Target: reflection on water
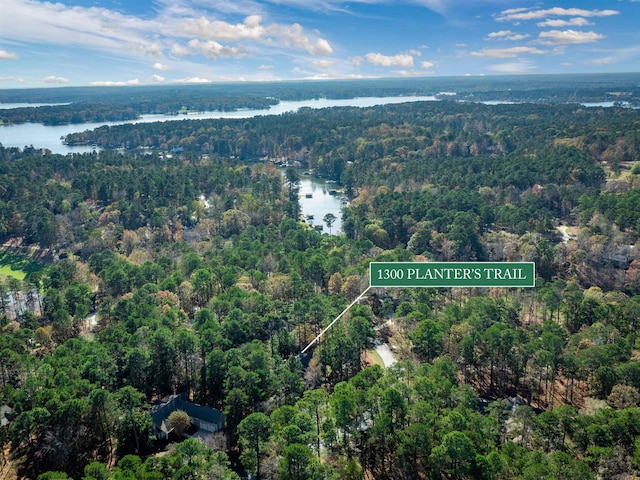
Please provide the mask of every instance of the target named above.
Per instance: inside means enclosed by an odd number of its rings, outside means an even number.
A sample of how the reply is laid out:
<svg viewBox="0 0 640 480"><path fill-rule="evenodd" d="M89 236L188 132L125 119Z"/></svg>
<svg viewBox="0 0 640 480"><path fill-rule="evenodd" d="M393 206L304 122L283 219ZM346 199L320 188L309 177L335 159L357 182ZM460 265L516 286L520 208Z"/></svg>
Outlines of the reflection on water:
<svg viewBox="0 0 640 480"><path fill-rule="evenodd" d="M31 108L47 106L54 106L69 105L69 103L0 103L0 110L4 109L27 108Z"/></svg>
<svg viewBox="0 0 640 480"><path fill-rule="evenodd" d="M306 222L325 233L337 234L342 232L342 210L344 198L336 185L332 183L328 183L323 179L314 178L313 176L300 175L300 197L299 201L302 214ZM336 218L330 230L322 219L329 213L333 214Z"/></svg>
<svg viewBox="0 0 640 480"><path fill-rule="evenodd" d="M63 144L61 138L72 132L77 131L91 130L103 125L100 123L73 125L51 126L45 126L41 124L29 123L24 124L8 125L0 125L0 143L5 147L15 147L22 148L30 146L39 149L48 149L53 153L61 154L90 152L94 149L89 146L68 146Z"/></svg>

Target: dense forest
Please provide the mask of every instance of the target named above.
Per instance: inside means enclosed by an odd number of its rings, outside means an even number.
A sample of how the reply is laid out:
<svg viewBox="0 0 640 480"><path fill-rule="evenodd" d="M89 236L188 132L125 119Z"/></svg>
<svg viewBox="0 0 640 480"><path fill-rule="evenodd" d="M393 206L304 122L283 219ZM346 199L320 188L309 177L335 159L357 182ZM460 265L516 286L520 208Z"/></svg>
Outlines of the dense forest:
<svg viewBox="0 0 640 480"><path fill-rule="evenodd" d="M334 108L239 120L196 120L106 127L69 136L68 142L100 145L99 152L61 156L30 148L0 148L0 237L11 256L36 258L42 266L21 280L12 276L0 281L0 405L12 412L0 430L0 470L7 478L108 480L273 478L278 479L628 479L640 473L640 252L640 111L629 108L586 108L578 104L487 105L445 100L364 108ZM538 278L533 289L372 288L305 356L298 353L368 287L368 266L371 261L535 261ZM350 200L343 213L343 234L323 235L301 221L296 166L333 180ZM173 414L170 440L160 439L150 412L161 399L180 392L194 403L224 412L224 429L201 440L177 435L193 427ZM375 357L375 344L389 345L397 362L385 367Z"/></svg>
<svg viewBox="0 0 640 480"><path fill-rule="evenodd" d="M456 99L474 102L491 101L553 104L575 102L612 102L628 106L640 106L637 78L636 74L600 74L586 79L582 76L565 75L513 76L496 76L484 79L459 77L351 80L257 83L156 86L132 87L76 87L0 90L0 103L54 103L37 107L0 108L0 124L16 124L28 122L56 125L129 120L135 119L144 114L171 114L207 111L232 111L242 109L265 109L280 102L323 98L334 99L348 99L358 97L372 97L430 95L443 99L450 98L453 93Z"/></svg>

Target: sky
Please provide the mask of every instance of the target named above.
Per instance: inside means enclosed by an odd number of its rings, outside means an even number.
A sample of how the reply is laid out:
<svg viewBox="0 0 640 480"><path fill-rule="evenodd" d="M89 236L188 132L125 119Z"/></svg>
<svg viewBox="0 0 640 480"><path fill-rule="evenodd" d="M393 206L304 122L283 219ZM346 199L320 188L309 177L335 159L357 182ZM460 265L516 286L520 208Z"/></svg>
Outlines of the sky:
<svg viewBox="0 0 640 480"><path fill-rule="evenodd" d="M155 85L236 81L258 81L521 74L640 72L640 0L358 0L349 2L338 0L62 0L55 2L32 0L0 0L0 89L63 86Z"/></svg>

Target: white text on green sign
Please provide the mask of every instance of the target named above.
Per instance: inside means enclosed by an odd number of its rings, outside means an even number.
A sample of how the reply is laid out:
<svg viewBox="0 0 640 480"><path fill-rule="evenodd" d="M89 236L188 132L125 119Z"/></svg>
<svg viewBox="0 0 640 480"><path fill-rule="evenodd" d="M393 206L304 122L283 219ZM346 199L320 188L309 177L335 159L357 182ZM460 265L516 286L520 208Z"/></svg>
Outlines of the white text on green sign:
<svg viewBox="0 0 640 480"><path fill-rule="evenodd" d="M535 264L531 262L371 262L370 267L370 286L377 287L535 287Z"/></svg>

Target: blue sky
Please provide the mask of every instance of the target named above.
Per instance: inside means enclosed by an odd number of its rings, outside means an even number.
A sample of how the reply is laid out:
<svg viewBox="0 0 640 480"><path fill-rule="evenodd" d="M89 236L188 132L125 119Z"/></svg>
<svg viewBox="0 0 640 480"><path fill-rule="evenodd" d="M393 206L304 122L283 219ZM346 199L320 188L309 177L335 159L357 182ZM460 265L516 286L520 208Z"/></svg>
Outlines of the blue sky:
<svg viewBox="0 0 640 480"><path fill-rule="evenodd" d="M640 0L576 0L572 1L496 0L363 0L348 2L337 0L66 0L51 2L34 0L0 0L0 88L24 88L48 86L125 85L350 78L606 72L640 72Z"/></svg>

